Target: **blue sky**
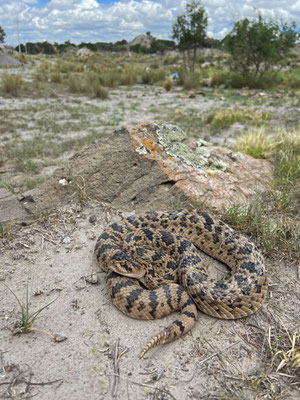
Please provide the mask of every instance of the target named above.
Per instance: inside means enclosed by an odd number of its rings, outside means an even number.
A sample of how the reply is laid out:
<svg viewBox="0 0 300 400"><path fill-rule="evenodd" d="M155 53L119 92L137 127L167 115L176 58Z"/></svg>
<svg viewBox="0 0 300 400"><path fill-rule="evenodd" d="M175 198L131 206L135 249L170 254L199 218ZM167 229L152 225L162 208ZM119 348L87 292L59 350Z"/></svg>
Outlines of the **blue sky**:
<svg viewBox="0 0 300 400"><path fill-rule="evenodd" d="M117 1L105 0L0 0L0 25L6 33L5 44L16 46L18 42L18 26L21 43L29 42L45 41L62 43L69 39L72 43L105 41L112 42L123 39L130 41L136 36L149 31L157 38L171 39L172 25L175 21L177 16L185 10L186 0L121 0ZM281 19L288 22L296 21L298 28L300 24L300 0L203 0L202 4L208 12L208 35L220 39L224 37L230 30L234 21L239 18L256 16L259 9L263 16Z"/></svg>

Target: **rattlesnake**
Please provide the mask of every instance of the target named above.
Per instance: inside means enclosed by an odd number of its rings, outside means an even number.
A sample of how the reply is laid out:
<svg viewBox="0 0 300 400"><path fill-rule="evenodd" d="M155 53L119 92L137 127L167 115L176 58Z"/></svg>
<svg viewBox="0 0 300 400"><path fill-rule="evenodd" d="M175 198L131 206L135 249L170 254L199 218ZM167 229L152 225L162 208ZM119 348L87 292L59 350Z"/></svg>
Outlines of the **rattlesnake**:
<svg viewBox="0 0 300 400"><path fill-rule="evenodd" d="M152 338L139 355L140 359L150 349L160 344L170 342L181 336L191 329L197 317L197 307L205 313L218 318L233 319L247 316L255 312L264 302L267 292L267 278L261 254L255 245L220 220L201 210L178 210L166 212L151 212L138 216L124 218L121 223L110 224L98 238L95 248L96 259L106 274L107 291L116 307L129 316L138 319L154 319L163 317L176 310L181 310L181 316L161 332ZM226 280L215 280L210 278L205 267L201 263L198 248L209 255L226 264L232 271L230 278Z"/></svg>

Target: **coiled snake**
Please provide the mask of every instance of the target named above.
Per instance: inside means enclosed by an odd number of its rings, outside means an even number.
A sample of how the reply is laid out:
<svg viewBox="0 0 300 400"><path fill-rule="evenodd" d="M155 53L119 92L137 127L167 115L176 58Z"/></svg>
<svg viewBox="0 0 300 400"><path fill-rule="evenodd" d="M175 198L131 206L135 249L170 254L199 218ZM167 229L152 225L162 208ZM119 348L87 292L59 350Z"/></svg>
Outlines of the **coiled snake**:
<svg viewBox="0 0 300 400"><path fill-rule="evenodd" d="M140 359L149 350L157 345L170 342L188 332L193 326L197 317L197 307L205 313L217 318L234 319L247 316L255 312L264 302L267 292L267 278L261 254L255 245L220 220L200 210L179 210L166 212L149 212L143 215L125 218L122 222L109 225L98 238L95 248L96 259L101 267L106 273L106 281L107 291L114 305L128 316L139 319L158 319L177 310L181 311L181 316L161 332L153 337L139 355ZM216 280L209 277L206 267L201 264L198 248L226 265L231 269L231 278L224 280Z"/></svg>

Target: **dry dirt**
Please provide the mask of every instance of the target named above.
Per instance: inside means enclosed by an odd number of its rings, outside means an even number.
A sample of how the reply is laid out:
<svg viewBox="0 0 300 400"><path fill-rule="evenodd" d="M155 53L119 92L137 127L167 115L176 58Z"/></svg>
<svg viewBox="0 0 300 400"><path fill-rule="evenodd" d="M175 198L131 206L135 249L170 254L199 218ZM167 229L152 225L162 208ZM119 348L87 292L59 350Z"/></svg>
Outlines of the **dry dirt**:
<svg viewBox="0 0 300 400"><path fill-rule="evenodd" d="M296 266L286 265L281 261L266 263L270 279L270 294L262 309L246 319L231 321L218 320L199 313L199 320L191 333L173 343L152 349L142 361L136 357L152 335L159 331L174 319L174 314L162 320L144 321L130 319L115 308L106 294L104 273L100 271L93 258L93 250L97 236L108 223L121 217L121 212L104 205L90 201L83 204L74 204L30 225L12 229L9 236L1 241L0 324L0 360L1 364L0 385L0 397L17 399L34 397L41 399L143 399L299 399L299 385L287 385L285 379L269 369L267 338L269 326L274 339L284 323L287 328L294 329L300 314L300 283L297 277ZM26 288L29 280L30 311L35 311L55 299L49 307L43 310L33 326L38 329L27 334L11 335L20 317L20 309L14 296L4 285L8 285L21 300L26 301ZM215 273L219 276L225 268L217 266Z"/></svg>

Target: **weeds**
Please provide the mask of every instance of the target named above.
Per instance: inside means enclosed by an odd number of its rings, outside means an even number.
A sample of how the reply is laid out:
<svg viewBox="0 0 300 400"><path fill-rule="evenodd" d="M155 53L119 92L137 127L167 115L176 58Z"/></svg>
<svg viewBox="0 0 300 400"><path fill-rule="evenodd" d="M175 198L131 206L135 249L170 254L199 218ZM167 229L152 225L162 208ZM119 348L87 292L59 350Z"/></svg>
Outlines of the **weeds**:
<svg viewBox="0 0 300 400"><path fill-rule="evenodd" d="M21 313L21 320L19 326L15 330L13 334L22 333L27 333L34 330L41 331L40 329L34 328L32 326L37 318L41 312L52 304L56 299L53 300L44 306L37 310L38 311L32 312L30 311L29 292L29 283L27 280L26 291L26 295L25 304L23 303L13 290L6 285L4 284L7 289L11 292L16 299L20 307ZM42 331L42 332L47 333L47 332Z"/></svg>
<svg viewBox="0 0 300 400"><path fill-rule="evenodd" d="M9 237L10 235L10 231L9 227L5 224L4 223L0 223L0 238L2 239L6 237Z"/></svg>

